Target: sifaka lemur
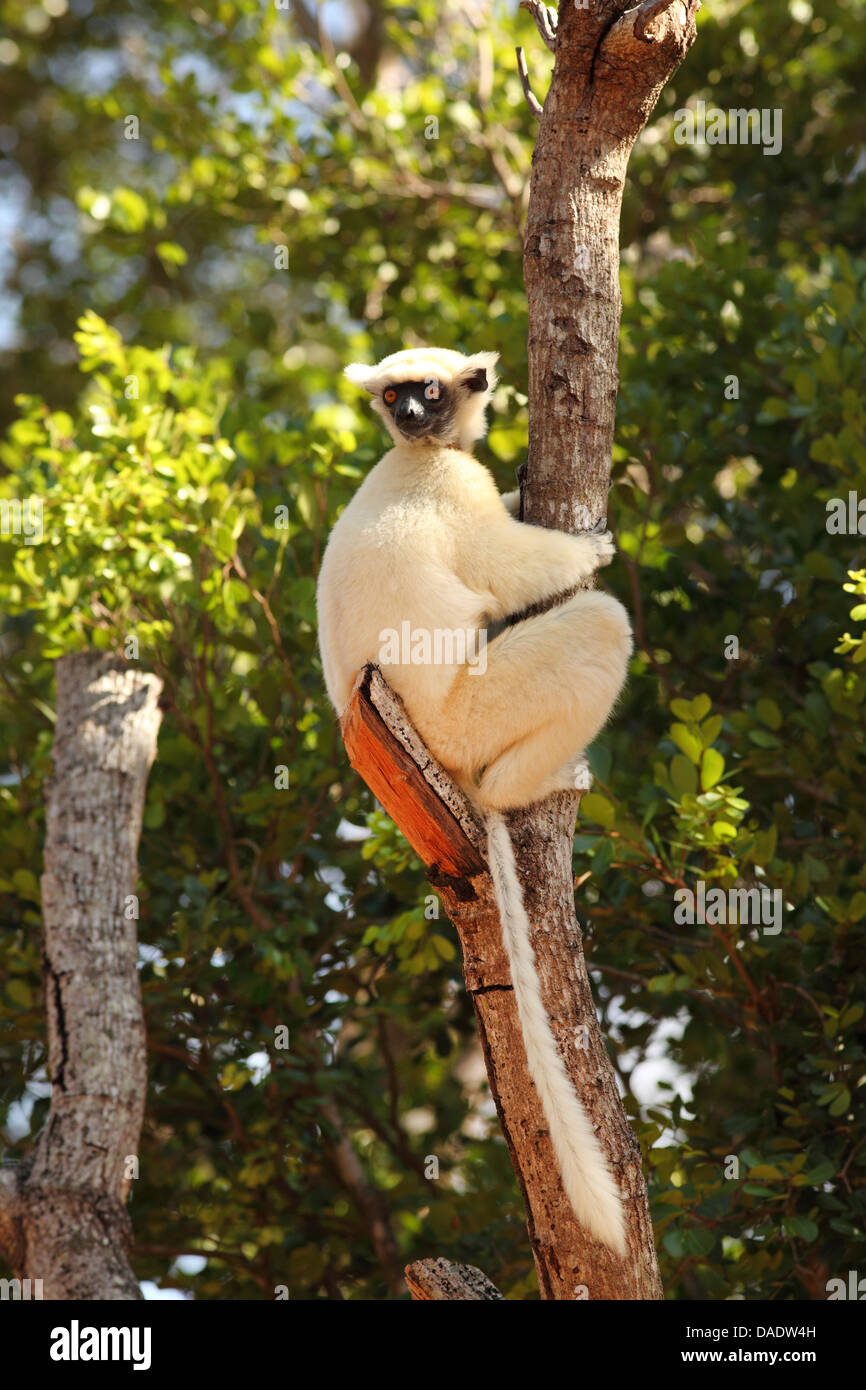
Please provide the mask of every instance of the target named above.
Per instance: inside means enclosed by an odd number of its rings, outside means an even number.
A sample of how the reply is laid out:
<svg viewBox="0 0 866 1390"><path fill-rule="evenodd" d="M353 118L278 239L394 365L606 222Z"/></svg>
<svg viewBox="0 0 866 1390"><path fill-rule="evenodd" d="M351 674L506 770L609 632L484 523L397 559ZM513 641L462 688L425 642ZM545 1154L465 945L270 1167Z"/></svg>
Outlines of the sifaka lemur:
<svg viewBox="0 0 866 1390"><path fill-rule="evenodd" d="M554 791L586 784L584 751L604 725L624 683L632 645L629 617L615 597L585 589L537 616L519 616L541 602L566 593L614 558L610 533L567 534L517 521L519 494L500 495L488 470L468 452L485 431L485 411L496 384L497 354L419 348L394 353L375 366L350 365L344 374L369 393L395 444L371 471L333 527L324 555L317 590L319 642L328 694L339 714L346 708L359 669L378 662L427 746L482 813L487 827L489 860L529 1067L544 1109L564 1186L578 1219L592 1234L620 1253L625 1249L624 1217L618 1189L557 1048L544 1008L510 833L501 813L539 801Z"/></svg>

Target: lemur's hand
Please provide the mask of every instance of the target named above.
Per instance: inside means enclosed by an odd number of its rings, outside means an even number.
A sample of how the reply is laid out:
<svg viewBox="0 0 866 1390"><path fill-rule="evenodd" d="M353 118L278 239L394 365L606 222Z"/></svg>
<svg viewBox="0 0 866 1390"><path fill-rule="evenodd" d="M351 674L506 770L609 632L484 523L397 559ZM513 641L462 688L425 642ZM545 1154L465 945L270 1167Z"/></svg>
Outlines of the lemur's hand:
<svg viewBox="0 0 866 1390"><path fill-rule="evenodd" d="M596 531L585 533L585 539L592 545L595 557L595 568L601 568L611 563L615 556L616 550L611 531L606 530L600 533Z"/></svg>
<svg viewBox="0 0 866 1390"><path fill-rule="evenodd" d="M521 494L519 489L518 489L505 494L501 494L501 499L506 509L512 517L518 520L521 501Z"/></svg>

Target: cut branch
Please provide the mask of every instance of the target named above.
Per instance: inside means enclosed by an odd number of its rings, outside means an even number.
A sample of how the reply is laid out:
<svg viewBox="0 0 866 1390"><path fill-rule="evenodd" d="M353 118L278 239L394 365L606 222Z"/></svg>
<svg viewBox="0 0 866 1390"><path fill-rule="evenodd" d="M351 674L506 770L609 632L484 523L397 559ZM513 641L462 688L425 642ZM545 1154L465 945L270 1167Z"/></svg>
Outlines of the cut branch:
<svg viewBox="0 0 866 1390"><path fill-rule="evenodd" d="M442 1258L417 1261L405 1269L406 1281L414 1301L504 1301L503 1296L483 1272L476 1267L456 1264Z"/></svg>

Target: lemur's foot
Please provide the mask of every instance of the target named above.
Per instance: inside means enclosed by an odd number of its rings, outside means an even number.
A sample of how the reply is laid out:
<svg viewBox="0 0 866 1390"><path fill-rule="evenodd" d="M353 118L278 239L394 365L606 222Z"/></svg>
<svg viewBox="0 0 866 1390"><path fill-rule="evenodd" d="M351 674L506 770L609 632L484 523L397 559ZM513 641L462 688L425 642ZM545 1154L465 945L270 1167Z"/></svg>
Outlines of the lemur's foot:
<svg viewBox="0 0 866 1390"><path fill-rule="evenodd" d="M572 785L574 789L582 792L590 790L594 779L585 753L581 753L570 764L573 776Z"/></svg>
<svg viewBox="0 0 866 1390"><path fill-rule="evenodd" d="M585 753L582 752L574 756L551 776L545 790L546 795L556 791L587 791L592 787L593 777Z"/></svg>

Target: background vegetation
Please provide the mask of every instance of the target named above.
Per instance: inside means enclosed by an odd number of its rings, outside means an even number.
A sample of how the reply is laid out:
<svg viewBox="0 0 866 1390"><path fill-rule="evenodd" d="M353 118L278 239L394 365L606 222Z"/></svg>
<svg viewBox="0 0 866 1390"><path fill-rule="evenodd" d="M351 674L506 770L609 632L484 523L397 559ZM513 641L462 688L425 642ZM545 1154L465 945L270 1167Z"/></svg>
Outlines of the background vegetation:
<svg viewBox="0 0 866 1390"><path fill-rule="evenodd" d="M48 1108L38 950L43 794L53 733L53 659L72 648L140 642L140 659L165 679L165 712L141 842L141 970L150 1052L150 1096L132 1205L139 1277L207 1299L346 1298L397 1296L370 1239L370 1211L385 1214L403 1261L434 1253L480 1265L512 1299L536 1297L518 1191L484 1086L452 928L431 906L419 863L346 765L315 652L314 581L329 526L383 446L380 429L339 370L417 340L502 352L502 384L484 457L505 490L526 448L525 323L520 228L534 131L515 73L513 43L526 44L539 94L548 57L517 7L381 0L325 7L326 30L302 7L229 0L188 8L153 0L0 0L0 205L11 235L2 312L0 499L44 497L45 539L0 538L0 1115L8 1158L24 1157ZM826 531L826 500L866 488L863 380L866 191L863 0L712 0L699 15L699 39L635 150L623 218L621 387L610 513L621 556L603 577L634 613L638 649L623 709L593 751L597 789L584 801L575 852L578 904L606 1034L645 1153L668 1298L824 1298L826 1281L855 1268L866 1208L864 1070L866 541ZM674 890L700 880L783 890L783 930L674 924ZM700 98L718 106L781 109L784 147L677 145L673 112ZM366 1200L346 1186L333 1144L348 1135L368 1185Z"/></svg>

